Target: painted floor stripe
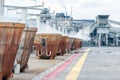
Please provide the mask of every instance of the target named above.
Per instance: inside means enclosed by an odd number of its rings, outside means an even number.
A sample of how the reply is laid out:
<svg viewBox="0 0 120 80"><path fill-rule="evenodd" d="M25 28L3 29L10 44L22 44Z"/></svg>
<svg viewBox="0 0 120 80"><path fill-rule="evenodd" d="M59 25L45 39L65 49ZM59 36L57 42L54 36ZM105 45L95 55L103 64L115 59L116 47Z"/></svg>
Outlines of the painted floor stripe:
<svg viewBox="0 0 120 80"><path fill-rule="evenodd" d="M80 54L78 53L79 54L74 54L71 58L66 61L64 62L66 63L64 63L57 68L52 72L51 72L42 79L43 80L54 80L55 77L68 66L73 60L77 58Z"/></svg>
<svg viewBox="0 0 120 80"><path fill-rule="evenodd" d="M88 48L84 54L83 52L83 54L79 61L77 62L68 75L67 75L65 80L77 80L78 77L83 65L86 58L88 54L89 49Z"/></svg>

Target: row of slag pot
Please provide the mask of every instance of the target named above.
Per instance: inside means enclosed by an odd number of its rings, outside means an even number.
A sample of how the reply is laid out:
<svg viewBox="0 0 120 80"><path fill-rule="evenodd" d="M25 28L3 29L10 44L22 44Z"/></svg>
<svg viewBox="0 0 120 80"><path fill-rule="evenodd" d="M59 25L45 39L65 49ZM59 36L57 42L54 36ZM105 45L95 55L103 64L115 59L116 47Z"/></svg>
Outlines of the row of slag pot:
<svg viewBox="0 0 120 80"><path fill-rule="evenodd" d="M12 73L12 71L15 69L13 68L15 65L15 61L18 64L20 64L20 71L23 71L27 66L28 61L30 54L32 50L32 45L33 47L34 40L37 30L37 28L26 27L26 25L22 23L16 22L4 22L0 21L0 80L9 80L9 78L13 76Z"/></svg>
<svg viewBox="0 0 120 80"><path fill-rule="evenodd" d="M36 51L36 55L38 58L47 59L55 59L56 56L59 55L63 56L65 53L69 53L70 51L75 50L82 47L82 40L77 38L67 37L69 36L63 36L60 34L43 34L40 33L36 34L34 42L34 46Z"/></svg>
<svg viewBox="0 0 120 80"><path fill-rule="evenodd" d="M1 22L0 20L0 80L9 80L10 77L12 77L12 72L14 71L14 67L18 64L20 65L20 70L21 72L25 70L28 66L28 62L32 48L33 44L35 46L36 52L37 57L42 58L49 59L53 59L58 55L63 55L64 53L69 52L76 49L81 48L82 44L82 40L79 39L66 36L62 36L61 34L42 34L40 33L36 34L37 30L37 28L26 27L26 25L22 23L14 22Z"/></svg>

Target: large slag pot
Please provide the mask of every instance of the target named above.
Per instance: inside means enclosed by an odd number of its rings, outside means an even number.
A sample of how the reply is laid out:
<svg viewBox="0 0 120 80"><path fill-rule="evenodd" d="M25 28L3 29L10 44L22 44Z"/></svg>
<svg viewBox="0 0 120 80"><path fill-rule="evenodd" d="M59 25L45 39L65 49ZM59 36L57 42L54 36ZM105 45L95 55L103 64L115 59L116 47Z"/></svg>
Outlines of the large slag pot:
<svg viewBox="0 0 120 80"><path fill-rule="evenodd" d="M82 42L82 40L81 39L75 38L73 44L73 50L75 50L79 48L81 48L82 44L81 46Z"/></svg>
<svg viewBox="0 0 120 80"><path fill-rule="evenodd" d="M23 31L21 40L20 44L19 49L17 52L17 56L16 57L17 64L20 64L20 71L24 71L25 68L28 67L28 63L27 65L30 56L31 50L32 52L32 48L34 41L34 40L37 30L37 28L26 27Z"/></svg>
<svg viewBox="0 0 120 80"><path fill-rule="evenodd" d="M34 44L36 51L38 57L43 58L47 58L54 59L58 50L59 43L61 39L61 35L57 34L40 34L38 33L35 38Z"/></svg>
<svg viewBox="0 0 120 80"><path fill-rule="evenodd" d="M14 65L14 61L16 56L17 50L18 50L21 37L23 29L24 29L25 25L20 23L4 22L0 22L0 80L8 80L11 75L13 66Z"/></svg>
<svg viewBox="0 0 120 80"><path fill-rule="evenodd" d="M58 50L58 53L57 54L62 56L67 50L68 52L70 40L68 36L62 36L61 39Z"/></svg>
<svg viewBox="0 0 120 80"><path fill-rule="evenodd" d="M82 46L82 40L81 39L77 39L76 42L76 49L83 47Z"/></svg>

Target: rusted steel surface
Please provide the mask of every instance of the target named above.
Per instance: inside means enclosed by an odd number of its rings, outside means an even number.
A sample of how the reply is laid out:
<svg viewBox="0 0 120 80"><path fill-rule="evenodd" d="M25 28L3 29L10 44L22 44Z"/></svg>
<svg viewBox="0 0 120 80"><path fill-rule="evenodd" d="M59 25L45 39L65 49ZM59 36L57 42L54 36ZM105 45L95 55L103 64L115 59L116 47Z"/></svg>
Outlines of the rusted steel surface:
<svg viewBox="0 0 120 80"><path fill-rule="evenodd" d="M39 56L41 58L47 58L54 59L58 50L59 43L61 38L61 35L57 34L37 34L35 39L34 44L35 47L37 52L37 56Z"/></svg>
<svg viewBox="0 0 120 80"><path fill-rule="evenodd" d="M71 51L75 50L75 46L74 48L75 44L75 39L77 38L73 38L73 41L71 45Z"/></svg>
<svg viewBox="0 0 120 80"><path fill-rule="evenodd" d="M82 40L77 38L74 38L74 41L72 45L72 50L75 50L82 47Z"/></svg>
<svg viewBox="0 0 120 80"><path fill-rule="evenodd" d="M21 39L22 32L25 26L26 25L18 23L4 22L0 22L0 80L5 79L5 80L9 78L11 76L12 70L14 63L14 62L18 48L19 48L20 39Z"/></svg>
<svg viewBox="0 0 120 80"><path fill-rule="evenodd" d="M59 53L57 54L62 55L66 52L67 49L68 51L69 47L70 40L68 36L62 36L61 39L59 46L59 51L58 49Z"/></svg>
<svg viewBox="0 0 120 80"><path fill-rule="evenodd" d="M77 49L82 47L82 40L81 39L77 39Z"/></svg>
<svg viewBox="0 0 120 80"><path fill-rule="evenodd" d="M69 37L70 40L69 45L68 51L70 52L71 50L74 39L73 37Z"/></svg>
<svg viewBox="0 0 120 80"><path fill-rule="evenodd" d="M41 42L40 39L41 41L41 37L37 34L36 33L34 41L34 45L36 52L36 53L40 53L39 52L41 49L41 44L40 46ZM39 56L38 55L38 54L35 55Z"/></svg>
<svg viewBox="0 0 120 80"><path fill-rule="evenodd" d="M18 64L19 62L20 66L20 71L24 71L24 69L29 65L27 65L31 51L32 51L32 47L34 42L34 40L37 30L37 28L34 28L26 27L23 31L21 40L18 52L17 53L16 60Z"/></svg>
<svg viewBox="0 0 120 80"><path fill-rule="evenodd" d="M79 40L76 38L75 38L74 42L75 40L74 46L75 51L77 49L79 44Z"/></svg>
<svg viewBox="0 0 120 80"><path fill-rule="evenodd" d="M66 45L66 49L65 52L67 53L70 49L70 39L67 35L65 41Z"/></svg>

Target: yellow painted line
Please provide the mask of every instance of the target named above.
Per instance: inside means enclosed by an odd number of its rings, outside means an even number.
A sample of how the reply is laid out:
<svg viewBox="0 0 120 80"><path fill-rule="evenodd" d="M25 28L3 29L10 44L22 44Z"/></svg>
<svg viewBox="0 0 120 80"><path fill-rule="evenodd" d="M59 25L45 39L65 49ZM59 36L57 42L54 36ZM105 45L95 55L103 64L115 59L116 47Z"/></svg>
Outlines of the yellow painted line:
<svg viewBox="0 0 120 80"><path fill-rule="evenodd" d="M83 53L82 57L80 59L75 65L66 77L65 80L77 80L78 77L83 65L86 58L88 54L88 52L90 49L89 48L84 52L86 53Z"/></svg>

